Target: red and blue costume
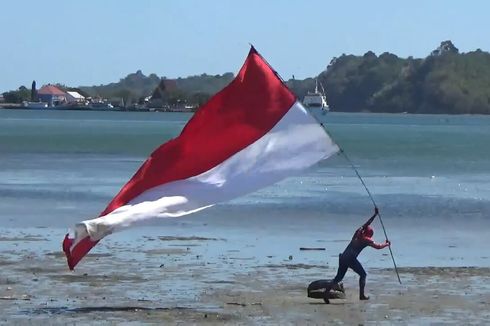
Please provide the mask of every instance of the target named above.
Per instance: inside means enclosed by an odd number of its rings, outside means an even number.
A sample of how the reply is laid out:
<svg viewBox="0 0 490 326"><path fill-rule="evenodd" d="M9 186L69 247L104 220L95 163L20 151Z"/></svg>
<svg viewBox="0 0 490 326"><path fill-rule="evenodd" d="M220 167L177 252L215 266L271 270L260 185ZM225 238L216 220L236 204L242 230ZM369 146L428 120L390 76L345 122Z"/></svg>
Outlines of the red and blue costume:
<svg viewBox="0 0 490 326"><path fill-rule="evenodd" d="M335 277L332 281L327 283L323 282L313 282L308 289L308 291L316 290L317 285L322 287L326 285L324 297L324 302L329 303L328 297L328 292L338 284L344 277L348 268L350 268L359 275L360 300L367 300L370 298L365 295L366 273L363 267L357 258L363 249L369 246L378 249L383 249L391 244L388 240L380 244L375 242L372 238L374 231L370 225L378 214L379 212L376 207L373 216L355 232L350 242L342 254L339 255L339 265L337 273Z"/></svg>

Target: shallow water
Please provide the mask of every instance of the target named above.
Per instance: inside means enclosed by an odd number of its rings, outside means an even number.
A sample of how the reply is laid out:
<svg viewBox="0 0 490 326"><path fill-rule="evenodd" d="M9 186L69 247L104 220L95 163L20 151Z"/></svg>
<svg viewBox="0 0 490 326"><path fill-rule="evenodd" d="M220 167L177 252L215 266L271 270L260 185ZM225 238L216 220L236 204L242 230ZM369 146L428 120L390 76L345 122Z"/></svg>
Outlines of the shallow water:
<svg viewBox="0 0 490 326"><path fill-rule="evenodd" d="M490 116L470 116L362 114L329 113L326 117L327 127L339 145L343 147L360 172L379 206L399 264L403 266L490 266L485 247L486 232L490 223L490 141ZM0 110L0 221L3 232L16 232L25 227L43 227L34 231L49 239L41 245L57 251L66 228L79 221L97 215L130 177L150 152L161 143L177 135L191 115L179 113L90 112ZM327 260L334 265L337 253L342 250L354 229L370 215L372 205L364 189L346 160L339 155L319 164L299 177L293 177L255 193L214 207L188 217L156 223L156 227L135 229L111 236L102 242L122 241L128 245L144 242L144 236L181 235L196 235L227 239L192 248L196 255L216 255L230 246L240 246L238 259L250 259L243 265L278 263L290 255L304 257L297 263L322 264ZM372 250L366 250L362 257L371 266L387 267L391 264L390 258ZM300 246L326 246L326 252L297 253ZM0 242L1 250L11 250L9 241ZM384 239L378 223L376 238Z"/></svg>

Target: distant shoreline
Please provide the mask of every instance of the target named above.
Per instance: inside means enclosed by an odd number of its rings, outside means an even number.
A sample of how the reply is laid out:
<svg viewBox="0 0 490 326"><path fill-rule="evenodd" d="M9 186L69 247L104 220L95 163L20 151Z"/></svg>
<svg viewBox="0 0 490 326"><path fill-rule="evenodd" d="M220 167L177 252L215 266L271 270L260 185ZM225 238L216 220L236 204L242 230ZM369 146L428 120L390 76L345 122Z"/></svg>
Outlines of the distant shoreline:
<svg viewBox="0 0 490 326"><path fill-rule="evenodd" d="M186 113L194 113L195 111L189 109L169 108L125 108L115 107L111 109L103 108L85 108L81 107L73 108L68 107L62 108L28 108L24 107L20 104L4 104L0 105L0 109L11 110L38 111L83 111L126 112L163 112ZM364 114L381 114L404 115L410 116L417 115L438 115L442 116L446 115L451 116L490 116L489 114L455 113L448 113L444 112L436 113L421 113L399 112L382 112L360 111L331 111L331 113L341 113Z"/></svg>
<svg viewBox="0 0 490 326"><path fill-rule="evenodd" d="M8 103L0 105L0 109L13 110L39 111L104 111L127 112L172 112L191 113L195 112L190 109L184 108L123 108L119 107L109 108L96 108L88 106L86 107L81 106L75 107L59 107L37 108L29 108L25 107L20 104L12 103Z"/></svg>

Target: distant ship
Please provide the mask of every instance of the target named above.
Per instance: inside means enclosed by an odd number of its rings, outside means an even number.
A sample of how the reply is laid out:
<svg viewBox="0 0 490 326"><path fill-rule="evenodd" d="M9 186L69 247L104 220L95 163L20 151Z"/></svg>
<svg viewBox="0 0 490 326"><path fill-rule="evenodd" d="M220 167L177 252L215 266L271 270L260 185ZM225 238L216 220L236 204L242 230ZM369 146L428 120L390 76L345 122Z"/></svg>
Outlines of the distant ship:
<svg viewBox="0 0 490 326"><path fill-rule="evenodd" d="M325 115L330 109L327 103L326 99L325 92L322 85L320 84L322 91L320 92L318 88L318 80L316 80L315 91L313 92L308 92L305 96L303 100L303 105L309 110L311 114L315 115L318 118L323 115Z"/></svg>

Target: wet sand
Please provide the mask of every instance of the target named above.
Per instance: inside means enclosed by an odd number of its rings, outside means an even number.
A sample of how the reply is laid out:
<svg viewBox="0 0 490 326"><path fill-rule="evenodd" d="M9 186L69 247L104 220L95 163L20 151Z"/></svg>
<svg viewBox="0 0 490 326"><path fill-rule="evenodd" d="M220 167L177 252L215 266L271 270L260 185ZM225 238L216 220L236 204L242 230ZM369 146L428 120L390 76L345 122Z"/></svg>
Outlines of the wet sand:
<svg viewBox="0 0 490 326"><path fill-rule="evenodd" d="M368 275L367 291L372 299L364 303L358 300L357 276L349 270L344 282L347 295L346 300L333 300L330 305L306 297L306 287L311 281L333 276L337 264L330 259L330 266L312 262L304 257L313 253L298 250L288 257L257 257L244 255L247 244L238 245L223 238L197 236L179 237L167 236L142 238L137 241L126 243L117 238L101 244L101 249L88 256L74 273L67 270L64 257L60 251L54 250L52 240L60 237L59 231L41 230L37 233L11 232L0 234L0 312L0 324L53 324L86 323L113 324L123 322L152 324L302 324L390 325L451 324L484 324L490 320L490 267L403 267L399 269L403 284L399 285L393 270L389 268L371 268L366 264ZM224 248L219 254L209 250L204 256L202 249L214 245Z"/></svg>

